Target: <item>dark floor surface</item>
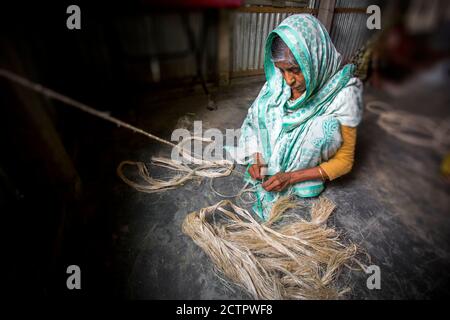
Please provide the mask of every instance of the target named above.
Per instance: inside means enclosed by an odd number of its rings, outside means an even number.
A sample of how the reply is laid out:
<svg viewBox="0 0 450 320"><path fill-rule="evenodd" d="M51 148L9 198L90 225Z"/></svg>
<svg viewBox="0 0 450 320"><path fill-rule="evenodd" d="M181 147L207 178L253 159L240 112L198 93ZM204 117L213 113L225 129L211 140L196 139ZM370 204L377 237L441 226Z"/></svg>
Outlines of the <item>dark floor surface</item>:
<svg viewBox="0 0 450 320"><path fill-rule="evenodd" d="M210 260L181 230L182 221L188 213L221 200L211 192L207 181L191 182L177 189L155 194L139 193L122 182L116 175L115 170L119 162L126 159L149 162L151 155L167 155L168 149L132 132L91 118L83 129L85 138L79 143L76 162L83 180L84 192L87 196L87 239L97 239L85 245L86 261L93 261L90 280L98 283L89 284L93 292L140 299L236 299L249 297L240 290L227 289L213 272ZM440 158L433 150L413 146L398 140L381 130L376 123L376 115L366 112L359 128L355 166L350 174L328 184L324 194L335 202L337 207L330 222L349 239L365 248L381 271L381 290L369 290L366 286L367 275L362 272L353 272L344 280L352 289L348 299L416 299L449 296L450 245L450 187L439 174ZM131 103L131 107L117 116L168 139L175 126L202 119L204 128L239 128L249 106L258 93L262 83L260 78L233 80L232 85L220 90L216 95L218 111L206 111L206 100L201 91L154 95L145 95ZM449 115L450 92L444 85L416 83L403 94L392 95L386 92L367 88L364 95L367 101L378 99L388 102L396 108L424 115L441 118ZM242 185L240 178L234 176L216 180L216 187L225 193L236 192ZM103 274L103 278L95 277L96 273ZM105 290L101 282L108 283ZM166 174L155 169L156 174Z"/></svg>

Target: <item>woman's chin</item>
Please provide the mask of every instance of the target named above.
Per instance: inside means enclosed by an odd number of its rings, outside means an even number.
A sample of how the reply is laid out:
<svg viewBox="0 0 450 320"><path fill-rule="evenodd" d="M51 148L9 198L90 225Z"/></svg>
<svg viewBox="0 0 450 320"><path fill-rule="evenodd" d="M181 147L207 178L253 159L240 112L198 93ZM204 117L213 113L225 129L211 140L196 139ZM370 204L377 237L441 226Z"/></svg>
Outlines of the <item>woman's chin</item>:
<svg viewBox="0 0 450 320"><path fill-rule="evenodd" d="M297 98L301 96L301 94L302 96L305 90L299 89L294 89L293 87L292 92L293 90L292 95L292 97L297 97Z"/></svg>

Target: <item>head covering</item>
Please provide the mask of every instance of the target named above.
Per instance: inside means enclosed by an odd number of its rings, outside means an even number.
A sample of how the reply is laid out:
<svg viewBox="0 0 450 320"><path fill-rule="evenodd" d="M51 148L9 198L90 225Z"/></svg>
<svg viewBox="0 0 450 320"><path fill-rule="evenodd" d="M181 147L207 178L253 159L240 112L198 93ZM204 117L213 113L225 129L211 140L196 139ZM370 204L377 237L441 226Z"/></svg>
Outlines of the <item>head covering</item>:
<svg viewBox="0 0 450 320"><path fill-rule="evenodd" d="M287 18L275 29L270 33L266 41L264 66L267 81L272 89L276 89L280 80L278 71L271 59L271 52L272 40L276 34L287 44L295 58L305 78L306 86L306 93L291 109L297 109L325 88L327 91L337 91L341 88L338 86L331 86L325 87L328 81L335 76L341 65L341 56L336 49L331 40L325 28L318 19L308 14L297 14ZM335 80L341 80L340 85L345 85L344 81L349 79L352 75L353 69L353 65L348 65Z"/></svg>
<svg viewBox="0 0 450 320"><path fill-rule="evenodd" d="M303 124L310 119L331 110L327 110L334 98L345 86L353 75L354 65L349 64L341 68L341 56L333 44L324 26L313 16L309 14L297 14L288 17L276 28L268 36L265 47L264 68L267 81L254 103L258 111L260 129L273 131L273 127L278 126L270 121L274 120L280 122L282 129L289 131ZM288 101L291 96L291 89L274 63L271 58L271 51L272 41L275 35L279 36L287 45L295 58L305 78L306 90L302 96L293 102ZM261 141L265 157L270 157L271 143L269 137L264 137L264 133ZM346 124L355 127L360 119L360 115L355 113L355 117ZM281 117L269 117L275 107Z"/></svg>

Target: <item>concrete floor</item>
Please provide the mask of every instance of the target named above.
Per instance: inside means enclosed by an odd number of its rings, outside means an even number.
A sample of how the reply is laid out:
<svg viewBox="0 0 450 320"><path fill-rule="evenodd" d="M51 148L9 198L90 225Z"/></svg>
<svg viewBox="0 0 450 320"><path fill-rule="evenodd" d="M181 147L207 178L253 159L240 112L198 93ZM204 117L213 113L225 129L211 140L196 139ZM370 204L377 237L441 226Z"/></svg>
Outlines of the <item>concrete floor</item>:
<svg viewBox="0 0 450 320"><path fill-rule="evenodd" d="M381 290L369 290L366 286L367 275L362 272L352 272L343 279L353 290L347 297L351 299L416 299L449 296L450 245L450 187L439 175L440 158L430 150L406 144L387 134L376 125L376 115L366 112L358 134L356 162L351 174L329 183L324 194L338 205L330 222L352 240L367 250L375 264L381 268ZM103 243L86 248L87 259L99 264L91 274L102 274L102 280L92 287L100 287L101 281L108 282L108 294L137 299L232 299L249 298L243 291L226 288L214 274L209 259L181 230L182 221L188 213L221 200L210 191L207 181L191 182L178 189L156 194L140 193L124 184L115 174L115 169L121 160L129 159L149 162L151 155L167 155L168 149L128 131L90 119L91 127L85 127L88 137L81 142L81 146L89 145L96 151L88 157L81 152L78 161L86 193L90 194L92 216L88 222L93 226L87 234ZM240 127L248 108L262 85L261 78L234 80L231 85L217 93L218 111L206 111L206 100L202 92L179 92L175 94L144 95L132 103L132 107L118 116L145 129L167 138L180 119L179 125L189 120L203 120L204 128L213 127L223 129ZM383 99L402 109L435 117L447 116L450 99L448 88L439 84L421 84L397 97L368 88L365 94L367 99ZM217 180L216 187L229 194L243 186L238 176ZM96 133L95 137L88 134L95 126ZM158 169L153 169L155 174L165 174Z"/></svg>

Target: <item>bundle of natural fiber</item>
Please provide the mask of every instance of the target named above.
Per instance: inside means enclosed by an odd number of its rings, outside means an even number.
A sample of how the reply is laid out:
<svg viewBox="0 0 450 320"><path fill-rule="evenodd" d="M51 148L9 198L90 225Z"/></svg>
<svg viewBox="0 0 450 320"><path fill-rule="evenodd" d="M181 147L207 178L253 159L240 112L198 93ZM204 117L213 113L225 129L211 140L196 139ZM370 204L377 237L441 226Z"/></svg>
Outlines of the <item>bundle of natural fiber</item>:
<svg viewBox="0 0 450 320"><path fill-rule="evenodd" d="M247 210L241 208L226 200L221 201L214 205L189 214L183 222L183 232L192 238L195 243L203 249L213 262L218 272L224 275L232 282L243 288L255 299L338 299L348 290L334 287L333 282L341 269L353 259L357 251L357 245L351 244L346 246L339 241L339 235L333 228L328 228L325 224L335 207L334 203L322 196L311 208L311 218L309 222L294 214L288 214L288 209L300 208L300 203L293 197L284 197L279 199L273 207L269 220L264 223L257 222Z"/></svg>
<svg viewBox="0 0 450 320"><path fill-rule="evenodd" d="M177 161L169 158L159 157L152 157L152 164L156 166L167 168L178 173L177 175L167 180L156 179L151 177L145 163L126 160L121 162L117 169L117 174L125 183L141 192L151 193L163 191L175 188L190 180L203 177L212 178L222 177L230 175L235 165L230 160L216 160L214 161L202 159L202 157L184 149L184 145L190 143L194 140L199 140L203 142L214 142L210 139L199 137L190 137L183 139L179 144L174 145L175 151L179 151L179 157L185 161ZM136 182L130 179L124 174L123 169L127 165L136 166L142 182Z"/></svg>

